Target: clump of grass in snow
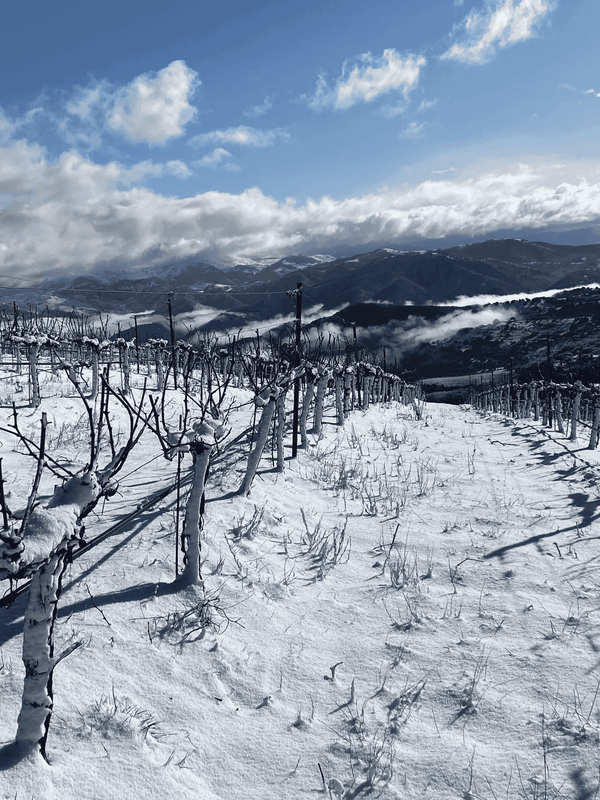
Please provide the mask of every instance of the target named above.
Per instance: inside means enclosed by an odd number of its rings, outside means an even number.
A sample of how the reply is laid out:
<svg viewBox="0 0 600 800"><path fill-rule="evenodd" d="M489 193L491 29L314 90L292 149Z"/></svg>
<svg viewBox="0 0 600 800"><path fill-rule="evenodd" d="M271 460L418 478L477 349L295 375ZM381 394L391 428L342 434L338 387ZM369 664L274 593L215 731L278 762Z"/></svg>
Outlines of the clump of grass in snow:
<svg viewBox="0 0 600 800"><path fill-rule="evenodd" d="M345 563L350 559L351 540L347 533L348 517L341 526L336 526L330 530L325 530L322 526L322 518L316 525L312 531L308 524L304 510L300 509L306 532L302 540L306 554L312 562L312 569L316 571L314 580L322 580L336 564Z"/></svg>
<svg viewBox="0 0 600 800"><path fill-rule="evenodd" d="M549 713L543 712L547 734L546 743L549 748L562 746L564 737L569 737L575 744L587 741L597 744L600 740L600 711L598 707L598 703L600 692L600 681L598 681L590 697L582 696L579 686L574 686L571 695L567 697L561 697L558 691L551 701L551 709Z"/></svg>
<svg viewBox="0 0 600 800"><path fill-rule="evenodd" d="M395 615L384 602L384 608L390 620L393 630L401 632L406 632L410 630L414 627L421 624L423 620L423 613L421 609L421 605L417 594L411 597L407 593L403 593L403 597L406 605L406 612L402 611L398 604Z"/></svg>
<svg viewBox="0 0 600 800"><path fill-rule="evenodd" d="M237 543L243 539L253 540L257 535L265 513L265 506L261 509L255 506L254 512L249 520L245 523L245 514L240 518L237 525L232 529L232 540Z"/></svg>
<svg viewBox="0 0 600 800"><path fill-rule="evenodd" d="M428 549L426 556L427 558L424 570L420 568L418 556L416 549L408 550L408 539L406 539L403 545L393 550L386 561L386 565L389 572L390 583L392 588L401 590L410 586L418 586L420 581L433 578L433 550Z"/></svg>
<svg viewBox="0 0 600 800"><path fill-rule="evenodd" d="M89 448L89 430L87 416L84 412L78 419L72 422L64 420L58 426L55 419L48 427L47 434L47 445L49 449L80 448Z"/></svg>
<svg viewBox="0 0 600 800"><path fill-rule="evenodd" d="M343 786L345 791L341 796L347 800L370 794L376 790L383 791L393 778L397 738L413 712L417 708L426 683L424 679L413 685L408 685L398 694L393 695L385 689L385 682L376 693L359 708L355 696L353 683L350 701L337 709L345 709L346 716L339 734L341 741L337 742L332 749L345 757L349 762L351 777ZM336 787L339 791L340 780L336 779Z"/></svg>
<svg viewBox="0 0 600 800"><path fill-rule="evenodd" d="M166 641L181 647L185 644L203 639L208 630L220 632L230 621L220 606L218 594L204 594L200 599L190 605L157 617L148 621L147 626L148 635L152 643Z"/></svg>
<svg viewBox="0 0 600 800"><path fill-rule="evenodd" d="M477 708L483 694L479 688L482 681L484 681L487 673L488 662L488 658L485 654L485 650L483 648L475 661L472 674L465 673L466 680L460 690L452 693L456 695L460 706L451 723L452 725L461 718L465 716L474 715L477 713Z"/></svg>
<svg viewBox="0 0 600 800"><path fill-rule="evenodd" d="M114 739L118 737L139 738L145 740L150 734L155 738L160 738L158 731L159 722L152 713L137 706L125 697L121 698L117 697L113 686L111 695L103 695L84 713L78 712L80 717L82 735L100 734L104 739Z"/></svg>

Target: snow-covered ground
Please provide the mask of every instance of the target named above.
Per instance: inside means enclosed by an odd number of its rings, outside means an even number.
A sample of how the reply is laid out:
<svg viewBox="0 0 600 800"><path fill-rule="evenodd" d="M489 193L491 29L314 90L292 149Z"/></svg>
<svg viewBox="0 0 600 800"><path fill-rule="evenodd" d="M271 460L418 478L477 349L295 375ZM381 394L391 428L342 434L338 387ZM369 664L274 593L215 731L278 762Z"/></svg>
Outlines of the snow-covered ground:
<svg viewBox="0 0 600 800"><path fill-rule="evenodd" d="M66 575L59 610L57 651L80 639L85 644L57 666L54 677L55 706L48 742L49 761L20 759L12 746L23 684L21 653L24 598L0 612L0 800L146 800L293 800L321 795L334 798L596 798L600 763L600 633L598 452L586 450L585 432L576 444L529 421L510 421L463 407L428 405L419 421L410 407L388 406L353 413L342 430L330 419L323 436L279 475L265 457L248 498L238 495L250 443L244 439L213 462L202 541L205 591L175 584L175 493L71 564ZM32 412L10 373L3 373L0 397L18 401L20 425L35 438L42 409L48 413L51 453L82 467L88 454L83 407L64 382L43 385L43 406ZM146 433L120 478L120 492L87 521L88 536L96 535L174 479L176 463L164 461L155 437ZM8 433L0 433L7 500L12 511L25 505L36 465ZM231 440L250 420L249 392L232 389ZM178 397L169 392L169 415L178 416ZM0 426L7 427L12 410L1 406ZM41 488L48 496L56 480L49 476Z"/></svg>

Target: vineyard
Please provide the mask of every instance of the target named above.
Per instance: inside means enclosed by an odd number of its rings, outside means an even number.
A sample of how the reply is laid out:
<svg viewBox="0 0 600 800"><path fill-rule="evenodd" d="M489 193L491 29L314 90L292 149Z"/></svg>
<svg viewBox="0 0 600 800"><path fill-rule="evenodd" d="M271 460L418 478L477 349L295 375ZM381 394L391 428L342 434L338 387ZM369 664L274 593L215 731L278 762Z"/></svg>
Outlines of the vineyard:
<svg viewBox="0 0 600 800"><path fill-rule="evenodd" d="M356 351L321 339L300 346L267 340L182 342L115 337L78 319L5 316L0 371L0 575L4 590L0 605L0 799L154 797L291 799L321 794L327 797L591 798L598 795L600 723L597 670L598 604L596 543L598 404L596 392L584 387L535 384L485 387L464 407L427 404L418 386L408 385Z"/></svg>

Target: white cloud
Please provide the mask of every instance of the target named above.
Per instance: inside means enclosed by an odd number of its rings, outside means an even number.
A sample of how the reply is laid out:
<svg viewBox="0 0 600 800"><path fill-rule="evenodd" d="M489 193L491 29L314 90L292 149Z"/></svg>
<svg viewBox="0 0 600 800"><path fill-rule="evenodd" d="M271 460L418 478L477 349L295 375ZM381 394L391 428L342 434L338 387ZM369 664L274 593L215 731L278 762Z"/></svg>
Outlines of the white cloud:
<svg viewBox="0 0 600 800"><path fill-rule="evenodd" d="M264 147L273 145L277 138L289 138L289 134L281 129L265 130L261 130L248 126L242 125L237 127L233 127L223 130L217 130L192 137L187 143L192 146L203 146L209 144L216 143L239 144L237 145Z"/></svg>
<svg viewBox="0 0 600 800"><path fill-rule="evenodd" d="M481 64L490 60L497 50L530 38L535 35L536 27L555 6L554 0L488 0L483 10L472 10L454 32L462 32L461 41L455 42L440 58L445 59L452 59L468 63Z"/></svg>
<svg viewBox="0 0 600 800"><path fill-rule="evenodd" d="M31 141L37 141L44 138L50 130L54 134L58 134L68 146L82 146L86 149L91 146L97 146L102 142L98 133L97 119L91 119L91 114L86 114L89 118L84 121L75 118L75 114L70 112L71 102L66 104L67 114L62 113L62 107L57 103L58 111L45 98L38 98L43 104L29 109L20 116L10 117L0 108L0 143L16 139L19 136L26 136ZM82 105L81 114L85 113ZM74 110L78 104L73 103Z"/></svg>
<svg viewBox="0 0 600 800"><path fill-rule="evenodd" d="M272 329L288 324L292 324L295 319L295 313L290 313L286 315L280 314L267 320L259 318L250 320L246 319L243 326L234 327L217 336L219 341L226 341L227 336L236 334L244 336L250 334L254 335L257 329L260 331L261 335ZM345 303L335 308L324 310L323 304L316 304L304 310L302 316L304 323L308 324L316 320L326 318L332 316L347 307L349 303ZM196 325L201 324L205 324L199 321Z"/></svg>
<svg viewBox="0 0 600 800"><path fill-rule="evenodd" d="M171 160L163 164L157 164L149 160L135 164L129 168L125 168L120 165L116 165L118 170L118 183L128 186L134 185L144 180L148 177L161 177L167 175L182 178L187 178L192 174L186 164L179 160Z"/></svg>
<svg viewBox="0 0 600 800"><path fill-rule="evenodd" d="M426 123L417 123L413 121L399 134L399 138L415 139L420 137Z"/></svg>
<svg viewBox="0 0 600 800"><path fill-rule="evenodd" d="M231 154L225 149L220 147L215 149L200 160L194 161L192 165L199 167L209 167L214 168L225 158L230 158Z"/></svg>
<svg viewBox="0 0 600 800"><path fill-rule="evenodd" d="M150 73L138 76L133 81L118 92L107 120L108 127L123 134L133 141L142 141L151 144L162 144L172 138L182 136L185 126L195 115L195 109L189 101L198 83L197 74L182 61L174 61L153 77ZM85 112L94 98L80 100L80 114Z"/></svg>
<svg viewBox="0 0 600 800"><path fill-rule="evenodd" d="M535 167L523 165L462 179L452 177L428 180L411 188L391 189L367 195L337 200L327 197L297 205L291 200L279 202L253 187L237 195L213 191L186 198L166 197L136 184L144 177L165 174L184 174L187 168L180 161L159 165L147 160L127 169L115 162L101 166L71 150L52 162L40 147L22 141L0 148L0 195L4 209L0 221L0 271L25 278L62 268L78 271L106 261L143 265L164 259L202 253L203 258L237 261L252 257L279 257L291 252L327 252L331 247L396 243L400 246L423 239L441 239L451 235L471 238L504 230L556 231L581 227L597 227L600 232L600 163L578 163Z"/></svg>
<svg viewBox="0 0 600 800"><path fill-rule="evenodd" d="M261 116L268 112L273 106L273 97L266 96L262 104L254 106L251 108L243 112L244 116L252 118L256 118Z"/></svg>
<svg viewBox="0 0 600 800"><path fill-rule="evenodd" d="M94 117L94 112L98 109L105 109L111 101L111 87L108 81L102 80L89 87L77 87L74 91L74 96L67 102L65 107L69 114L79 117L83 121L89 121Z"/></svg>
<svg viewBox="0 0 600 800"><path fill-rule="evenodd" d="M378 59L369 52L360 56L360 64L355 64L349 72L345 63L341 74L332 89L329 87L323 74L318 75L316 90L312 98L306 98L309 107L315 110L330 108L341 110L347 109L359 102L370 102L383 95L393 91L401 91L405 98L418 82L421 69L426 63L425 57L410 54L403 59L395 49L386 49Z"/></svg>
<svg viewBox="0 0 600 800"><path fill-rule="evenodd" d="M565 291L564 287L540 292L529 293L523 292L504 295L483 294L474 296L462 295L453 300L439 303L439 305L460 307L480 305L500 304L511 303L529 299L548 297L552 297ZM569 289L582 288L588 287L593 288L600 288L600 284L590 283L585 285L569 287Z"/></svg>
<svg viewBox="0 0 600 800"><path fill-rule="evenodd" d="M124 87L116 87L106 80L92 81L88 87L76 86L69 97L51 105L44 97L41 106L29 110L26 114L11 120L11 137L15 139L15 132L27 129L30 140L39 140L49 128L58 134L68 146L89 150L102 146L107 131L119 133L134 141L141 141L151 144L161 144L184 133L184 128L197 112L189 101L199 81L195 72L187 67L183 61L174 61L155 75L147 74L139 76ZM0 120L0 138L2 134L2 125Z"/></svg>
<svg viewBox="0 0 600 800"><path fill-rule="evenodd" d="M394 118L399 115L404 113L407 108L407 104L399 104L401 105L393 106L387 105L383 106L379 109L379 113L383 116L387 118Z"/></svg>
<svg viewBox="0 0 600 800"><path fill-rule="evenodd" d="M39 106L30 109L20 117L12 118L7 115L0 106L0 142L7 142L14 138L21 129L26 128L30 125L35 123L40 116L44 114L44 109Z"/></svg>
<svg viewBox="0 0 600 800"><path fill-rule="evenodd" d="M7 142L12 138L16 127L14 121L7 116L0 106L0 144Z"/></svg>
<svg viewBox="0 0 600 800"><path fill-rule="evenodd" d="M576 91L576 88L570 84L566 83L561 83L559 86L559 88L563 88L574 92Z"/></svg>
<svg viewBox="0 0 600 800"><path fill-rule="evenodd" d="M443 341L451 337L460 330L466 328L472 329L492 324L497 321L505 323L514 317L518 317L518 312L513 308L496 308L487 308L477 311L458 311L445 315L433 323L427 321L419 317L409 317L403 331L397 331L395 337L398 344L411 347L427 342L431 343ZM499 299L495 297L491 302L495 302Z"/></svg>

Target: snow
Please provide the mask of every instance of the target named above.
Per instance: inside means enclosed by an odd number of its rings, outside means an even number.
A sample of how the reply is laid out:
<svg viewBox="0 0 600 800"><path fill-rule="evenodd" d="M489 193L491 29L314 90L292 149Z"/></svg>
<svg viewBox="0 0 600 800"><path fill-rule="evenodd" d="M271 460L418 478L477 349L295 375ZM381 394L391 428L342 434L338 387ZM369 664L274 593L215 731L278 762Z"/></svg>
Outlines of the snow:
<svg viewBox="0 0 600 800"><path fill-rule="evenodd" d="M209 474L202 546L204 588L174 581L175 492L69 565L59 602L56 653L81 639L85 644L58 664L54 676L54 707L47 748L50 764L20 755L13 745L24 677L21 655L24 597L0 612L0 800L147 798L205 800L295 800L320 794L333 799L376 796L387 798L594 797L600 764L599 635L598 452L586 450L585 433L576 444L530 420L512 420L462 407L427 404L419 421L410 406L378 406L351 414L343 429L335 425L331 397L322 434L279 474L265 454L248 497L239 494L250 444L245 438L216 457ZM84 465L89 450L80 436L82 408L63 375L42 382L42 406L32 413L12 373L3 371L1 396L16 399L21 427L35 440L42 410L54 421L53 457L67 460L74 471ZM174 479L177 460L165 461L156 438L147 430L120 476L120 491L86 521L88 538L102 531ZM7 502L12 510L25 506L35 467L7 433L0 433ZM251 423L252 394L245 390L229 390L231 440ZM167 390L168 417L175 428L181 406L179 393ZM47 476L40 492L51 497L55 478ZM115 405L114 430L127 427ZM181 461L187 475L193 468L190 454Z"/></svg>

